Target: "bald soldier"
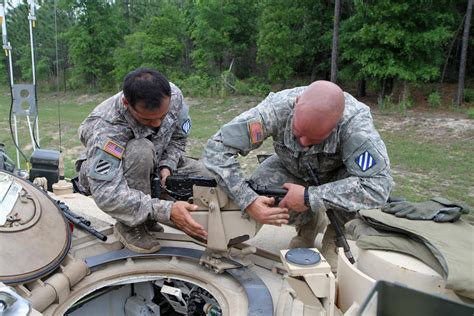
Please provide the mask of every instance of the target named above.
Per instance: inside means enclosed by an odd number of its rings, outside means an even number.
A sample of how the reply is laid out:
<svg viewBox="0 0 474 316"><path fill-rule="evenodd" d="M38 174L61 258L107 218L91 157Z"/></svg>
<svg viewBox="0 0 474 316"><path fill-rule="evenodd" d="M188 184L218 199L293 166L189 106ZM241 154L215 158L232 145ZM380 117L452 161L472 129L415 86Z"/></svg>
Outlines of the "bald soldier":
<svg viewBox="0 0 474 316"><path fill-rule="evenodd" d="M358 101L351 95L342 91L337 85L327 81L317 81L308 86L271 93L257 106L243 113L224 126L207 143L204 154L204 165L217 175L218 182L240 207L244 214L250 216L260 223L276 225L287 224L295 225L297 234L291 241L290 248L303 247L313 247L316 235L324 230L328 224L326 209L334 209L341 219L346 220L359 209L380 207L386 203L393 186L386 147L374 127L369 107ZM275 153L260 164L250 178L258 185L281 186L289 191L276 208L273 199L257 195L246 181L236 158L239 154L244 156L261 145L267 137L272 137ZM329 226L323 239L323 256L335 258L334 230Z"/></svg>

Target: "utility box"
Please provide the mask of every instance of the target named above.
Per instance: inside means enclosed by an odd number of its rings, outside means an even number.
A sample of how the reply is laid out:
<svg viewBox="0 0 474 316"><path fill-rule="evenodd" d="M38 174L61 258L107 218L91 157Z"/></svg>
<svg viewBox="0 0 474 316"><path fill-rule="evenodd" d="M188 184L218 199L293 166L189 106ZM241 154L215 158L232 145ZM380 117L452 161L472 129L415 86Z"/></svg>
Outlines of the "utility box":
<svg viewBox="0 0 474 316"><path fill-rule="evenodd" d="M32 154L30 160L32 167L29 173L29 179L32 183L35 178L42 177L46 177L48 184L48 191L53 191L52 186L54 183L58 182L59 178L59 166L60 152L54 150L36 149Z"/></svg>

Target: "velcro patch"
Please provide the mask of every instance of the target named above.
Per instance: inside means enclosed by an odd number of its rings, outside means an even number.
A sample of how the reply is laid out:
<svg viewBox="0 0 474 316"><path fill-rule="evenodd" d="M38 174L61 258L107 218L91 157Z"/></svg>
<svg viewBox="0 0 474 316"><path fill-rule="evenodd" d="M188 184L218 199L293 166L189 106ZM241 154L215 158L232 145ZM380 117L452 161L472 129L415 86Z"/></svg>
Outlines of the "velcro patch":
<svg viewBox="0 0 474 316"><path fill-rule="evenodd" d="M263 130L262 125L260 121L254 121L252 122L248 122L248 127L250 139L252 144L256 144L262 142L263 140Z"/></svg>
<svg viewBox="0 0 474 316"><path fill-rule="evenodd" d="M372 155L367 151L366 151L361 154L355 159L356 164L361 168L361 170L365 172L371 168L376 165L376 162Z"/></svg>
<svg viewBox="0 0 474 316"><path fill-rule="evenodd" d="M186 134L188 134L190 129L191 129L191 124L190 119L187 119L186 121L182 123L181 127L183 132Z"/></svg>
<svg viewBox="0 0 474 316"><path fill-rule="evenodd" d="M123 153L124 155L125 148L121 146L115 142L111 140L108 140L105 145L104 144L103 150L109 154L119 159L122 159Z"/></svg>
<svg viewBox="0 0 474 316"><path fill-rule="evenodd" d="M99 160L95 167L95 172L98 174L103 175L107 175L109 172L111 168L111 164L109 161L103 160Z"/></svg>

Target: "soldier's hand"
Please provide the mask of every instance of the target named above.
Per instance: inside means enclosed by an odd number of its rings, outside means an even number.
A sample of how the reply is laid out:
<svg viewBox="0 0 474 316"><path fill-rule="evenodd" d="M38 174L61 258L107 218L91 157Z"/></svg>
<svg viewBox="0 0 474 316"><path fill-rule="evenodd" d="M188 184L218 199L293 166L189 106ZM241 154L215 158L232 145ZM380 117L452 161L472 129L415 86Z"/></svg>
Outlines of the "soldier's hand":
<svg viewBox="0 0 474 316"><path fill-rule="evenodd" d="M288 210L287 208L272 207L275 202L274 198L269 198L264 196L260 196L246 208L246 212L254 219L258 222L264 224L269 224L279 226L283 224L287 224L289 219Z"/></svg>
<svg viewBox="0 0 474 316"><path fill-rule="evenodd" d="M178 201L173 204L170 219L179 229L183 231L187 234L191 236L196 236L204 239L207 237L207 233L204 229L203 226L196 222L191 216L189 212L194 211L198 208L197 205L190 204L186 202L182 201Z"/></svg>
<svg viewBox="0 0 474 316"><path fill-rule="evenodd" d="M166 178L171 175L171 170L165 167L160 170L160 179L161 187L165 188Z"/></svg>
<svg viewBox="0 0 474 316"><path fill-rule="evenodd" d="M288 190L288 191L284 198L279 202L279 207L286 208L293 210L297 212L303 212L309 209L304 203L304 193L305 187L300 185L289 183L284 183L282 187Z"/></svg>

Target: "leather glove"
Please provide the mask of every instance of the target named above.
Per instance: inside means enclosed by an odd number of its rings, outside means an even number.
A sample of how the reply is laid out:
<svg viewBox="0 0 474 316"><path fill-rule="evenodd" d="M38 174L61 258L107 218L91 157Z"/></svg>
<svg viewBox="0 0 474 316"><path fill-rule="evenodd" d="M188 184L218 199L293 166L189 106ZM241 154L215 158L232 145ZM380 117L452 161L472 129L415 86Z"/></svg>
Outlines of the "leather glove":
<svg viewBox="0 0 474 316"><path fill-rule="evenodd" d="M407 201L389 203L382 207L382 211L388 213L393 214L398 217L403 217L414 220L432 220L436 222L454 222L458 220L462 214L469 213L470 209L465 205L458 203L454 203L445 198L439 197L435 197L429 201L416 203Z"/></svg>

